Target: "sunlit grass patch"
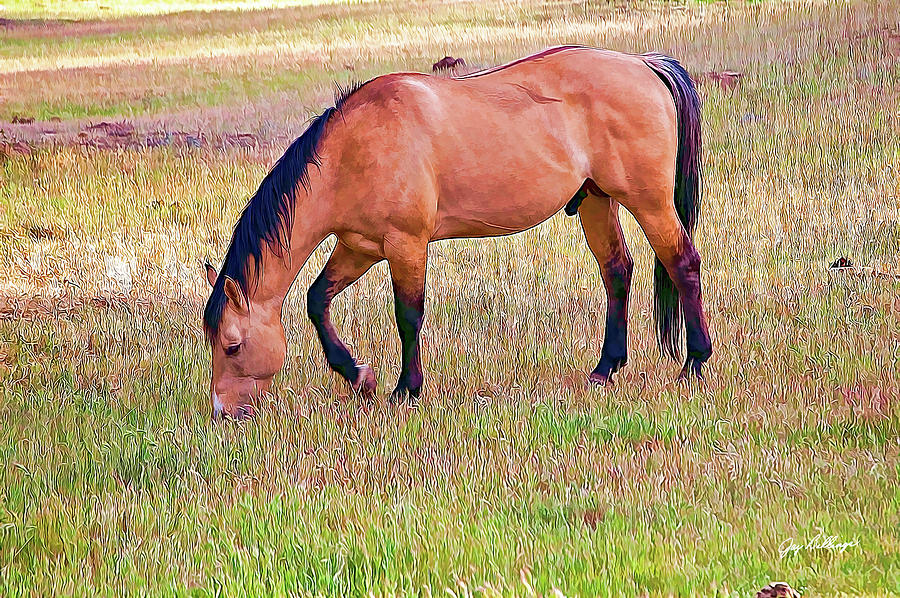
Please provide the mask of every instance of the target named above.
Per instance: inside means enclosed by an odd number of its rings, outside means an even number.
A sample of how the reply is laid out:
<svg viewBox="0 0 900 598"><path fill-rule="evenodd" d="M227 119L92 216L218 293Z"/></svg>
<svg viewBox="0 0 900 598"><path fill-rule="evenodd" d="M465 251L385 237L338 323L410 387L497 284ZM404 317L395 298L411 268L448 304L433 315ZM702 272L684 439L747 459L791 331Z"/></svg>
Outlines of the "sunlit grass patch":
<svg viewBox="0 0 900 598"><path fill-rule="evenodd" d="M263 4L249 0L87 0L56 0L49 2L38 0L5 0L0 14L7 18L24 19L104 19L135 15L150 15L196 11L200 12L257 10L261 8L307 6L334 3L328 0L268 0Z"/></svg>
<svg viewBox="0 0 900 598"><path fill-rule="evenodd" d="M29 116L45 122L0 125L0 486L0 594L155 594L468 595L750 595L771 580L785 579L806 595L900 593L896 554L900 553L900 411L900 146L898 142L896 6L807 3L593 5L556 3L348 4L14 25L0 51L0 117ZM627 365L611 388L587 388L586 377L597 360L605 308L602 282L577 220L559 215L534 230L509 238L444 242L431 246L423 350L427 383L417 408L387 402L400 367L389 276L383 263L334 302L334 322L356 354L376 369L380 392L374 401L355 396L327 367L305 312L305 290L321 268L333 238L314 254L285 305L288 363L255 421L210 423L208 355L199 322L207 288L200 263L221 260L240 210L282 148L331 100L332 84L402 69L424 70L447 53L485 67L563 41L631 51L662 50L677 56L703 82L706 194L697 242L704 261L704 294L716 351L703 387L674 384L680 365L659 357L651 325L651 251L632 217L622 214L626 237L636 261ZM133 123L135 142L103 150L85 146L83 119ZM782 557L783 542L809 543L821 533L857 543L844 552L813 548ZM725 68L745 74L737 89L722 90L702 73ZM237 131L265 142L239 149L210 140ZM842 255L858 266L850 272L828 269ZM146 142L189 134L196 145ZM93 5L61 3L56 10L94 11Z"/></svg>

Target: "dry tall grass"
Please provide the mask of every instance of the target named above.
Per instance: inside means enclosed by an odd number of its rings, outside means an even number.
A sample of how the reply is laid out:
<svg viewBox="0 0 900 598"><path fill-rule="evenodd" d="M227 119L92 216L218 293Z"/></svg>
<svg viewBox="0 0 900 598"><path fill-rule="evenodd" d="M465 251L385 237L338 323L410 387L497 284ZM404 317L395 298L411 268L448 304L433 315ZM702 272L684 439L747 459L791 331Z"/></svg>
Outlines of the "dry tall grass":
<svg viewBox="0 0 900 598"><path fill-rule="evenodd" d="M36 124L2 124L0 167L0 456L0 591L7 593L169 592L361 594L453 593L678 594L745 594L779 578L809 594L900 592L898 517L900 352L900 69L900 10L895 3L628 4L400 2L142 17L7 27L0 53L0 116L37 116ZM207 355L198 322L206 290L199 263L221 257L242 204L291 137L330 100L332 84L398 69L422 70L448 52L477 65L498 63L556 43L574 42L628 51L662 50L696 73L729 69L746 74L735 91L704 84L706 196L698 242L705 266L703 282L716 350L705 389L685 389L671 383L679 367L658 357L649 319L651 250L629 216L625 233L637 263L630 336L631 361L613 389L588 389L584 382L598 355L605 303L599 276L576 221L560 215L533 231L506 239L438 243L432 249L424 336L425 396L415 410L357 401L327 368L302 307L302 295L328 254L323 246L301 275L286 312L291 353L272 402L248 425L209 425ZM335 320L356 354L373 364L385 389L399 372L387 269L378 267L336 301ZM199 144L103 151L85 147L87 123L125 118L139 142L181 132ZM821 548L779 558L783 541L809 542L819 533L859 543L842 554ZM249 149L221 148L218 139L244 132L260 142ZM844 255L859 267L838 273L827 266Z"/></svg>

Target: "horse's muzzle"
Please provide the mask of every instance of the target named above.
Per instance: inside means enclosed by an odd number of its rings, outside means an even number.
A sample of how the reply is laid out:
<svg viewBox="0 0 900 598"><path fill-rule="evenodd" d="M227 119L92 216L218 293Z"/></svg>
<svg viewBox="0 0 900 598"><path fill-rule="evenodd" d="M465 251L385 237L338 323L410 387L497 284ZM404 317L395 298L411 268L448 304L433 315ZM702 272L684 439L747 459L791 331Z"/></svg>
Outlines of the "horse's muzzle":
<svg viewBox="0 0 900 598"><path fill-rule="evenodd" d="M212 420L220 420L226 418L230 418L236 420L244 420L252 418L254 414L254 409L252 404L239 405L233 409L233 413L226 410L224 405L217 393L213 389L212 394Z"/></svg>

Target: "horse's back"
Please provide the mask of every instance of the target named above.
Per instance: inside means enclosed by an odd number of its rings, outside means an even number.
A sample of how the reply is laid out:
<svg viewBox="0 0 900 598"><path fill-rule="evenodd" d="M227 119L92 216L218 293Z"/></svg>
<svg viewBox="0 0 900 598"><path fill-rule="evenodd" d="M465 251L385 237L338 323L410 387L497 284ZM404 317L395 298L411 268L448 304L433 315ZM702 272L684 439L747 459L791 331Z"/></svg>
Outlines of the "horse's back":
<svg viewBox="0 0 900 598"><path fill-rule="evenodd" d="M392 202L402 202L403 209L416 209L434 227L433 238L513 233L533 226L558 212L589 177L609 194L620 193L644 169L659 170L654 163L674 161L674 106L665 86L638 56L583 47L560 47L479 73L455 79L415 73L399 73L375 78L352 95L345 108L347 126L353 129L355 162L379 174L367 177L368 195L393 194ZM396 199L405 193L432 197Z"/></svg>

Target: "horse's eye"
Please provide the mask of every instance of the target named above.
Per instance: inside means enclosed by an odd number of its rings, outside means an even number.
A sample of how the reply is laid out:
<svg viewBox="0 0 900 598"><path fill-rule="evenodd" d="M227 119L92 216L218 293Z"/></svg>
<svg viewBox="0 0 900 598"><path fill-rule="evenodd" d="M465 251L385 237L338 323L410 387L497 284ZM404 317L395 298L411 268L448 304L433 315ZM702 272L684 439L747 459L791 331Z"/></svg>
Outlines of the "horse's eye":
<svg viewBox="0 0 900 598"><path fill-rule="evenodd" d="M229 356L232 356L236 354L239 350L241 346L240 342L237 344L231 345L225 348L225 354Z"/></svg>

